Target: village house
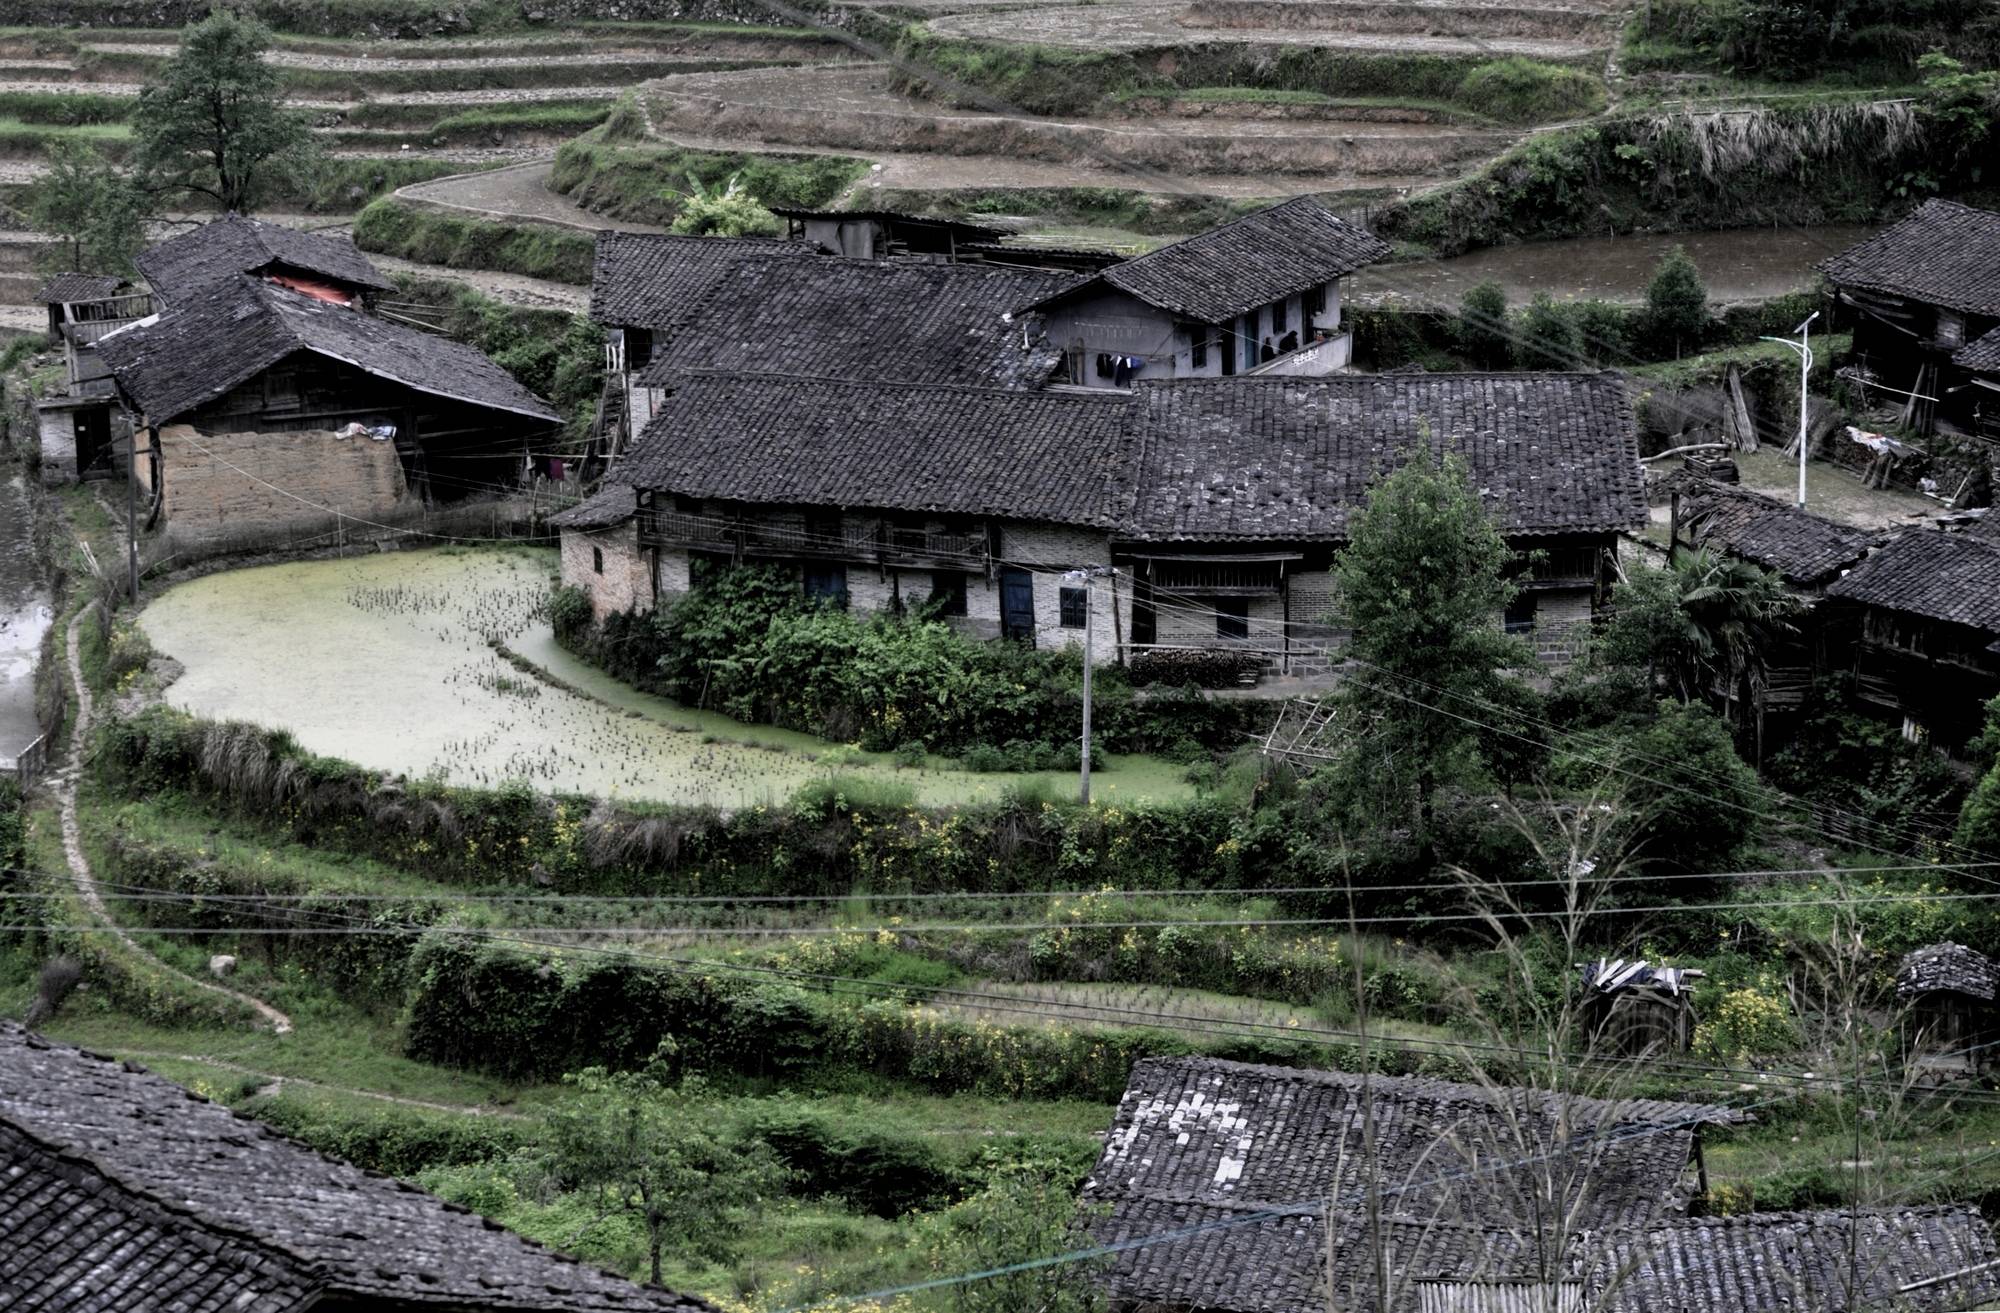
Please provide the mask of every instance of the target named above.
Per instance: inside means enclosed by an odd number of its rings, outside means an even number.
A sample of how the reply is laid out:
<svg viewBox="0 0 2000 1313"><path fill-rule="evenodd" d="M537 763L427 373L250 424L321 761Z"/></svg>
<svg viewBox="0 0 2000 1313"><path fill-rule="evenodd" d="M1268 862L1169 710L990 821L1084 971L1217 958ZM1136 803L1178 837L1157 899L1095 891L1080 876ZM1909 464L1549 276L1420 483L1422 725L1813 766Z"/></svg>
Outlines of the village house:
<svg viewBox="0 0 2000 1313"><path fill-rule="evenodd" d="M1012 637L1050 646L1082 636L1082 589L1062 581L1067 570L1107 562L1122 492L1114 479L1125 411L1124 398L1015 390L699 373L682 379L617 474L594 498L551 520L562 534L562 578L589 591L596 616L672 603L709 569L737 563L772 563L789 570L807 595L867 612L925 605L976 637ZM1120 637L1118 608L1100 605L1094 617L1100 651L1115 654Z"/></svg>
<svg viewBox="0 0 2000 1313"><path fill-rule="evenodd" d="M1686 1052L1692 1047L1696 1020L1692 1004L1693 983L1705 977L1703 970L1619 959L1601 959L1580 965L1584 986L1582 1021L1592 1050L1601 1056L1650 1057Z"/></svg>
<svg viewBox="0 0 2000 1313"><path fill-rule="evenodd" d="M1954 354L1952 361L1965 375L1963 408L1973 434L1989 441L2000 441L2000 328L1995 328Z"/></svg>
<svg viewBox="0 0 2000 1313"><path fill-rule="evenodd" d="M1116 662L1156 650L1220 649L1277 671L1323 672L1345 635L1330 566L1371 483L1409 459L1460 455L1505 538L1521 553L1521 596L1500 620L1534 640L1549 660L1566 656L1607 588L1616 534L1645 520L1632 414L1619 381L1607 375L1416 375L1145 384L1132 392L1036 391L693 373L662 399L655 421L597 497L553 521L564 534L564 582L589 590L598 617L678 598L703 568L739 560L783 561L808 593L866 610L891 609L937 595L971 633L1062 645L1079 641L1088 609L1096 658ZM1116 572L1090 585L1062 575L1107 567Z"/></svg>
<svg viewBox="0 0 2000 1313"><path fill-rule="evenodd" d="M1109 1253L1097 1275L1115 1313L1544 1313L1856 1313L1887 1305L1932 1312L1969 1307L2000 1292L1994 1241L1975 1207L1687 1217L1686 1206L1698 1184L1702 1128L1744 1120L1724 1106L1603 1098L1433 1080L1278 1068L1194 1057L1137 1062L1099 1161L1081 1191L1087 1226Z"/></svg>
<svg viewBox="0 0 2000 1313"><path fill-rule="evenodd" d="M216 282L246 274L330 302L370 309L380 294L395 288L346 237L304 231L231 213L148 248L135 261L152 292L169 308Z"/></svg>
<svg viewBox="0 0 2000 1313"><path fill-rule="evenodd" d="M1814 515L1791 504L1684 469L1662 483L1669 499L1669 555L1705 548L1776 573L1803 607L1765 647L1758 665L1743 672L1739 685L1711 689L1730 720L1742 730L1752 760L1761 760L1766 745L1790 732L1803 712L1816 674L1851 662L1852 636L1849 623L1828 625L1829 617L1843 617L1843 607L1824 602L1826 590L1883 542L1882 535Z"/></svg>
<svg viewBox="0 0 2000 1313"><path fill-rule="evenodd" d="M181 1313L597 1313L712 1313L708 1304L655 1286L636 1284L525 1240L470 1211L379 1173L364 1172L131 1064L46 1040L11 1021L0 1020L0 1303L15 1313L128 1313L136 1309L171 1309Z"/></svg>
<svg viewBox="0 0 2000 1313"><path fill-rule="evenodd" d="M130 424L117 409L115 385L96 350L97 339L154 312L156 305L150 294L132 291L129 281L120 277L69 272L52 275L35 296L48 309L50 341L62 346L66 379L60 391L35 399L43 483L51 485L112 476L118 469L117 451L129 441Z"/></svg>
<svg viewBox="0 0 2000 1313"><path fill-rule="evenodd" d="M290 286L239 274L179 293L165 312L100 339L99 349L141 431L136 473L151 524L163 518L176 539L216 542L300 529L319 533L350 518L367 523L435 500L452 501L517 485L526 457L555 430L559 416L475 348L379 319Z"/></svg>
<svg viewBox="0 0 2000 1313"><path fill-rule="evenodd" d="M1905 530L1828 587L1825 596L1844 610L1838 622L1853 639L1840 668L1853 671L1855 696L1862 706L1901 724L1906 738L1930 742L1949 751L1958 751L1979 728L1985 703L2000 692L2000 522L1990 516L1974 529L1955 532L1926 529Z"/></svg>
<svg viewBox="0 0 2000 1313"><path fill-rule="evenodd" d="M651 360L638 381L653 392L648 409L687 372L753 374L1011 389L1040 389L1051 379L1061 358L1033 321L1010 314L1023 301L1074 280L1061 272L980 264L875 261L828 255L803 263L791 257L749 256L716 270L703 296L670 325L654 333Z"/></svg>
<svg viewBox="0 0 2000 1313"><path fill-rule="evenodd" d="M789 240L806 242L825 253L863 259L910 259L938 262L962 259L968 245L998 242L1006 236L1005 230L962 220L883 210L822 211L798 207L776 206L770 212L786 221Z"/></svg>
<svg viewBox="0 0 2000 1313"><path fill-rule="evenodd" d="M748 238L733 239L626 232L600 229L595 240L589 315L606 332L605 381L598 409L594 444L606 457L620 454L651 420L650 394L637 381L653 357L655 338L686 317L705 298L717 275L740 261L761 256L803 261L814 257L814 247L801 241Z"/></svg>
<svg viewBox="0 0 2000 1313"><path fill-rule="evenodd" d="M1903 1011L1902 1027L1906 1057L1928 1066L1962 1064L1974 1070L2000 1062L2000 1054L1993 1047L2000 1039L2000 969L1985 953L1956 943L1944 942L1913 950L1901 959L1896 978L1896 998Z"/></svg>
<svg viewBox="0 0 2000 1313"><path fill-rule="evenodd" d="M1934 198L1893 226L1822 262L1820 267L1838 299L1856 313L1851 363L1900 408L1904 425L1927 436L1941 425L1967 434L2000 430L2000 397L1968 373L1984 354L1958 359L1967 348L2000 327L2000 214Z"/></svg>
<svg viewBox="0 0 2000 1313"><path fill-rule="evenodd" d="M1064 353L1066 381L1089 387L1125 387L1138 380L1211 378L1254 373L1323 375L1345 370L1352 359L1351 338L1343 329L1339 279L1388 254L1389 244L1337 217L1311 198L1302 196L1111 266L1019 308L1041 315L1049 339Z"/></svg>

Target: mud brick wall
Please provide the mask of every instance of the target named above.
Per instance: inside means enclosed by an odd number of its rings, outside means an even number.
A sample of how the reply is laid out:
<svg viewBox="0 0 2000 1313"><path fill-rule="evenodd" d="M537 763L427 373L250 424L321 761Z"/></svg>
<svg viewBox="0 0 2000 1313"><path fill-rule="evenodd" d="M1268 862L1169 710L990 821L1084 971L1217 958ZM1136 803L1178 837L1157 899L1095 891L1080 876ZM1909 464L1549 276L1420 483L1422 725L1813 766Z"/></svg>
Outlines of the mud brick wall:
<svg viewBox="0 0 2000 1313"><path fill-rule="evenodd" d="M178 541L232 538L267 532L333 532L338 519L376 520L406 506L411 500L394 443L362 437L339 438L327 430L269 433L206 434L186 425L170 425L160 431L165 522ZM349 532L366 532L366 524L354 524ZM142 482L149 462L141 461Z"/></svg>

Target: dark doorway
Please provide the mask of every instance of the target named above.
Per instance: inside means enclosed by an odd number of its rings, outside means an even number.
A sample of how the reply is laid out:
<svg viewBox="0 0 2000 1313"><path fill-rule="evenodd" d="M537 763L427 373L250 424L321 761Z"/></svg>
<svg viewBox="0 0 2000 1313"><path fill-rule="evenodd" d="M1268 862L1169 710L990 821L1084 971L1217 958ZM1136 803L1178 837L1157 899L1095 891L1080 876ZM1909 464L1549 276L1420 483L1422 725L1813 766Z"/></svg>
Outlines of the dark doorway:
<svg viewBox="0 0 2000 1313"><path fill-rule="evenodd" d="M1005 568L999 573L1002 637L1033 641L1035 620L1032 576L1028 571L1016 568Z"/></svg>
<svg viewBox="0 0 2000 1313"><path fill-rule="evenodd" d="M78 409L73 414L74 435L79 478L99 478L112 476L115 472L111 432L111 414L108 406Z"/></svg>

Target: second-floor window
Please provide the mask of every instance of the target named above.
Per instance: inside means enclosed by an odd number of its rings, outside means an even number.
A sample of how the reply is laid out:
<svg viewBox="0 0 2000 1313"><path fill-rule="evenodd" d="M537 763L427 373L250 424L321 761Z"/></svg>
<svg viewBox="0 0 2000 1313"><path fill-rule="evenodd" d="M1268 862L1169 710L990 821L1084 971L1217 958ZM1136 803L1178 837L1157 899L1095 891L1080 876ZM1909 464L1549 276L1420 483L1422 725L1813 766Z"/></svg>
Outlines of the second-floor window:
<svg viewBox="0 0 2000 1313"><path fill-rule="evenodd" d="M1287 303L1283 298L1272 304L1270 312L1271 328L1274 333L1283 332L1287 326L1286 315Z"/></svg>
<svg viewBox="0 0 2000 1313"><path fill-rule="evenodd" d="M1197 370L1206 369L1208 362L1208 328L1203 325L1187 325L1185 330L1190 342L1190 367Z"/></svg>

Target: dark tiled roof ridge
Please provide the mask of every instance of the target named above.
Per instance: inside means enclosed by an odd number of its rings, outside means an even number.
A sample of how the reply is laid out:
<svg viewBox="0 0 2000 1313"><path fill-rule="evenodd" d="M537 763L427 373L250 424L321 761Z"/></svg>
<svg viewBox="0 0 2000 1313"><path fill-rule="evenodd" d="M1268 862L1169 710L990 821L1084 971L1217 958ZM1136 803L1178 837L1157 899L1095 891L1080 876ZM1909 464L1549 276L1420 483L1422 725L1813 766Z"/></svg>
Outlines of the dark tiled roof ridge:
<svg viewBox="0 0 2000 1313"><path fill-rule="evenodd" d="M871 391L941 392L989 396L1013 401L1046 403L1052 398L1104 405L1129 403L1129 396L1109 389L1060 391L1013 388L967 383L859 379L826 375L790 373L779 371L748 371L713 368L690 368L678 372L677 378L684 380L705 379L764 381L776 384L803 384L840 387Z"/></svg>
<svg viewBox="0 0 2000 1313"><path fill-rule="evenodd" d="M1319 385L1360 385L1388 381L1423 381L1481 379L1515 380L1523 378L1549 380L1562 379L1595 380L1606 378L1623 379L1626 373L1614 367L1594 370L1458 370L1415 373L1382 372L1370 373L1339 373L1314 376L1270 374L1149 379L1134 380L1133 389L1151 389L1298 385L1304 383Z"/></svg>
<svg viewBox="0 0 2000 1313"><path fill-rule="evenodd" d="M1707 1114L1706 1121L1740 1121L1746 1114L1723 1104L1705 1104L1674 1100L1638 1099L1625 1100L1508 1085L1487 1086L1427 1076L1397 1076L1257 1063L1191 1056L1141 1058L1134 1066L1134 1072L1146 1067L1229 1072L1300 1083L1352 1088L1367 1080L1383 1090L1421 1092L1444 1101L1490 1106L1499 1098L1524 1096L1617 1109L1631 1104L1660 1110L1684 1110L1688 1115ZM1672 1125L1671 1119L1637 1116L1624 1120ZM1463 1092L1462 1097L1452 1098L1447 1093Z"/></svg>

